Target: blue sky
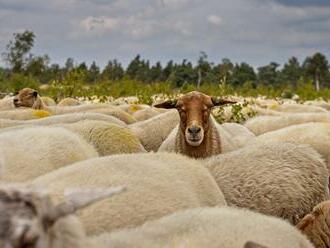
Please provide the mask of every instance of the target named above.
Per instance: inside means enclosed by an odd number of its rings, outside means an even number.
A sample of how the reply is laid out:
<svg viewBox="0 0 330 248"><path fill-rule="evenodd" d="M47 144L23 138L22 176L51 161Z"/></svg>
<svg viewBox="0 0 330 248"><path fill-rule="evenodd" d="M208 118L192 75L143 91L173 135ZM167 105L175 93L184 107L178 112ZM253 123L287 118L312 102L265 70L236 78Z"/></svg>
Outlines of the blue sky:
<svg viewBox="0 0 330 248"><path fill-rule="evenodd" d="M3 52L13 33L28 29L34 31L36 35L35 47L32 52L39 55L48 54L51 58L51 62L63 64L67 57L73 57L77 63L85 61L89 64L94 60L103 67L108 60L116 58L125 65L137 54L154 62L159 61L164 63L171 59L178 61L185 59L196 61L201 50L205 51L213 62L220 62L222 58L227 57L236 62L245 61L257 67L273 61L283 64L290 56L296 56L301 60L307 56L319 51L326 54L330 60L330 0L184 0L28 0L0 0L0 51Z"/></svg>

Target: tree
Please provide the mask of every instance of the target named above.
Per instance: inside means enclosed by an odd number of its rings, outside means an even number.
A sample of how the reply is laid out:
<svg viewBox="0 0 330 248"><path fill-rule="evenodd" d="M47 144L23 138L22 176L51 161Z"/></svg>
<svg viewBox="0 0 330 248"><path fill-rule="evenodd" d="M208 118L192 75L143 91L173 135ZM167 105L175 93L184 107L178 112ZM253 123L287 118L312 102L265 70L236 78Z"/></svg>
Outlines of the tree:
<svg viewBox="0 0 330 248"><path fill-rule="evenodd" d="M253 68L248 64L244 62L239 65L240 64L236 64L233 69L232 78L231 83L235 86L240 86L247 82L252 82L256 80L256 74Z"/></svg>
<svg viewBox="0 0 330 248"><path fill-rule="evenodd" d="M301 76L302 70L298 60L296 57L291 57L288 61L284 66L281 72L281 77L284 82L288 83L294 87L295 89L297 86L297 84Z"/></svg>
<svg viewBox="0 0 330 248"><path fill-rule="evenodd" d="M23 71L27 61L28 54L32 48L34 44L34 42L35 34L31 31L26 30L22 33L14 33L14 40L9 41L9 42L6 47L7 52L4 52L2 55L5 61L9 64L11 68L13 73L18 73Z"/></svg>
<svg viewBox="0 0 330 248"><path fill-rule="evenodd" d="M305 70L305 75L309 78L313 79L315 86L315 88L318 92L320 89L320 84L325 84L325 79L329 77L329 64L327 59L326 56L320 53L316 53L311 57L307 57L303 64L304 72Z"/></svg>
<svg viewBox="0 0 330 248"><path fill-rule="evenodd" d="M119 80L123 78L124 76L124 70L121 64L115 59L112 61L110 60L102 72L102 76L104 79L111 80Z"/></svg>
<svg viewBox="0 0 330 248"><path fill-rule="evenodd" d="M41 76L42 77L44 73L46 73L50 59L48 55L44 55L44 56L31 57L28 61L26 67L26 74L39 78L42 82Z"/></svg>
<svg viewBox="0 0 330 248"><path fill-rule="evenodd" d="M234 66L232 62L228 58L224 58L223 60L222 58L222 63L218 65L218 71L220 79L220 83L224 85L228 84L227 83L228 80L229 82L231 75L232 75Z"/></svg>
<svg viewBox="0 0 330 248"><path fill-rule="evenodd" d="M65 72L68 72L74 69L74 62L73 58L68 58L65 63Z"/></svg>
<svg viewBox="0 0 330 248"><path fill-rule="evenodd" d="M270 86L277 86L278 82L278 73L277 69L279 65L279 64L275 62L271 62L270 64L265 66L261 67L258 68L258 79L259 83Z"/></svg>
<svg viewBox="0 0 330 248"><path fill-rule="evenodd" d="M95 61L93 61L89 69L88 74L88 81L90 82L94 82L92 83L96 82L97 79L100 74L100 68L97 66Z"/></svg>
<svg viewBox="0 0 330 248"><path fill-rule="evenodd" d="M151 82L156 82L161 80L162 76L162 67L160 62L158 62L150 68L149 77Z"/></svg>
<svg viewBox="0 0 330 248"><path fill-rule="evenodd" d="M212 77L211 79L210 76L212 68L212 64L208 62L208 58L206 53L202 51L200 54L197 64L196 70L197 70L198 77L197 82L197 88L199 88L201 84L207 81L212 81Z"/></svg>

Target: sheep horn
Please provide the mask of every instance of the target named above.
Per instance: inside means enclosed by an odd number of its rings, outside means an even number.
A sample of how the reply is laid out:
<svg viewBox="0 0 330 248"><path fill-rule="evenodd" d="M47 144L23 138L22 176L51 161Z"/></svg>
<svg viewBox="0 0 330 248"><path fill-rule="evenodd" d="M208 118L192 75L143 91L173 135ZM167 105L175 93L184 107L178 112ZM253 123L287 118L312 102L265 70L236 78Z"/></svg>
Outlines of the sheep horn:
<svg viewBox="0 0 330 248"><path fill-rule="evenodd" d="M245 243L244 248L267 248L267 247L251 241L249 241Z"/></svg>
<svg viewBox="0 0 330 248"><path fill-rule="evenodd" d="M211 97L212 102L214 106L219 106L227 104L236 104L237 102L224 99L223 99L219 97Z"/></svg>
<svg viewBox="0 0 330 248"><path fill-rule="evenodd" d="M162 108L169 109L176 108L177 100L178 99L173 99L175 100L170 100L163 102L159 104L154 105L153 107L158 108Z"/></svg>

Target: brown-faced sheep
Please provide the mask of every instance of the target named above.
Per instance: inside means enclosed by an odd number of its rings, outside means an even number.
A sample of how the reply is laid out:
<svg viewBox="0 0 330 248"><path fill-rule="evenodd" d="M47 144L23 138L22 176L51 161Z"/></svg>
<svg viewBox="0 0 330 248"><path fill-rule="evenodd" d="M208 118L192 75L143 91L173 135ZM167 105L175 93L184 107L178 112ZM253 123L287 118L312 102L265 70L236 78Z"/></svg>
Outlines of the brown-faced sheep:
<svg viewBox="0 0 330 248"><path fill-rule="evenodd" d="M269 142L269 139L267 144L255 145L251 145L228 153L222 154L208 158L204 163L215 179L219 187L223 192L229 206L234 206L246 208L254 210L264 214L271 215L283 218L295 224L305 215L311 211L316 204L329 198L328 179L328 171L326 166L320 155L313 148L308 145L301 145L279 142Z"/></svg>
<svg viewBox="0 0 330 248"><path fill-rule="evenodd" d="M176 100L170 100L154 106L154 107L170 109L175 107L178 111L180 116L180 124L168 137L158 151L172 151L190 156L196 158L203 158L218 154L227 150L233 150L230 148L226 147L226 142L222 136L221 138L221 128L210 114L213 107L235 102L213 97L211 97L197 91L193 91L184 95Z"/></svg>
<svg viewBox="0 0 330 248"><path fill-rule="evenodd" d="M103 201L82 211L79 215L86 229L89 234L98 234L102 232L121 228L138 226L149 220L153 220L180 210L191 208L210 206L221 206L226 205L223 195L210 173L197 161L178 154L155 153L115 155L83 161L47 174L34 180L33 184L38 187L46 188L54 198L61 199L64 190L68 187L78 188L83 187L109 187L117 185L125 185L130 189L117 198L115 202Z"/></svg>
<svg viewBox="0 0 330 248"><path fill-rule="evenodd" d="M326 248L330 247L330 201L326 201L321 203L314 207L313 211L305 216L296 226L301 232L307 236L309 240L313 243L315 247L320 248Z"/></svg>

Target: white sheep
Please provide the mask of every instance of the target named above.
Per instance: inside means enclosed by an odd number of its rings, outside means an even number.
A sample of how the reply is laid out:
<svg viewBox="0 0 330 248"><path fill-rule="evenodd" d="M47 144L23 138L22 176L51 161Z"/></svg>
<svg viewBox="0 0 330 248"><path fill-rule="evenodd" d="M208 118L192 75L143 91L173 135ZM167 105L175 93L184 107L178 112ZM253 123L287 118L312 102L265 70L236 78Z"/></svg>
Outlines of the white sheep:
<svg viewBox="0 0 330 248"><path fill-rule="evenodd" d="M37 127L5 132L0 134L0 146L1 168L2 172L0 177L2 182L21 182L34 179L39 176L47 173L51 171L70 164L98 156L96 150L82 138L78 135L63 128Z"/></svg>
<svg viewBox="0 0 330 248"><path fill-rule="evenodd" d="M308 123L296 125L291 126L277 130L265 133L261 135L257 136L246 143L246 145L266 143L270 141L285 142L289 142L299 144L308 144L310 145L323 156L327 164L330 173L330 123L326 123L312 122L313 123Z"/></svg>
<svg viewBox="0 0 330 248"><path fill-rule="evenodd" d="M214 177L219 187L223 192L229 206L233 206L242 207L254 210L264 214L280 217L288 220L292 223L297 223L305 214L309 213L316 204L329 198L328 179L328 171L324 162L319 154L308 145L298 145L289 143L277 142L269 142L271 138L267 144L255 145L251 145L232 152L211 157L205 161L205 165Z"/></svg>
<svg viewBox="0 0 330 248"><path fill-rule="evenodd" d="M46 193L36 189L34 189L27 185L1 185L0 190L0 247L5 248L31 247L38 248L87 248L91 247L100 248L107 248L99 246L90 246L90 240L86 235L79 219L73 215L76 211L96 202L110 197L123 191L124 187L119 187L107 189L83 189L71 191L66 193L65 201L55 205L50 199Z"/></svg>
<svg viewBox="0 0 330 248"><path fill-rule="evenodd" d="M198 248L202 247L213 248L280 248L313 248L313 245L309 242L305 236L287 222L277 218L260 214L244 209L222 207L220 208L201 208L191 209L175 213L157 220L148 222L141 226L136 228L120 230L112 233L105 233L91 238L91 247L100 247L123 248L129 247L142 248L160 248L181 247Z"/></svg>
<svg viewBox="0 0 330 248"><path fill-rule="evenodd" d="M277 105L272 108L273 110L281 112L292 113L310 112L311 113L325 113L329 112L325 109L321 107L317 106L306 105L300 104L283 104L281 105Z"/></svg>
<svg viewBox="0 0 330 248"><path fill-rule="evenodd" d="M81 102L79 100L69 97L62 99L58 104L57 106L76 106L81 105Z"/></svg>
<svg viewBox="0 0 330 248"><path fill-rule="evenodd" d="M0 111L14 109L13 98L14 97L7 96L5 97L4 98L0 100Z"/></svg>
<svg viewBox="0 0 330 248"><path fill-rule="evenodd" d="M157 151L158 149L171 132L178 124L180 119L178 114L176 110L172 110L165 113L156 116L147 120L138 122L128 126L139 139L147 151Z"/></svg>
<svg viewBox="0 0 330 248"><path fill-rule="evenodd" d="M26 120L37 119L46 117L51 116L51 113L45 110L27 109L14 109L12 110L0 111L0 119L20 120Z"/></svg>
<svg viewBox="0 0 330 248"><path fill-rule="evenodd" d="M157 107L170 109L171 108L176 108L180 115L180 123L172 132L159 148L159 151L168 151L180 153L196 158L204 158L224 152L230 151L239 147L239 145L234 143L230 138L230 133L220 126L210 114L212 107L234 102L217 98L211 97L197 91L193 91L183 96L176 100L170 100L154 106Z"/></svg>
<svg viewBox="0 0 330 248"><path fill-rule="evenodd" d="M131 115L138 121L143 121L151 118L156 116L160 114L161 113L153 108L144 108L146 109L136 111L136 112Z"/></svg>
<svg viewBox="0 0 330 248"><path fill-rule="evenodd" d="M133 153L146 152L139 140L130 129L120 126L102 121L86 120L68 124L58 124L57 126L63 127L69 130L82 136L88 143L92 144L99 154L100 156L104 156L108 155L126 153Z"/></svg>
<svg viewBox="0 0 330 248"><path fill-rule="evenodd" d="M137 121L133 116L122 110L117 107L111 106L110 105L106 108L102 108L86 110L86 112L88 112L99 113L108 115L113 116L126 123L127 124L131 124L136 122Z"/></svg>
<svg viewBox="0 0 330 248"><path fill-rule="evenodd" d="M141 104L121 104L123 105L118 105L117 107L126 112L132 115L136 112L142 110L149 108L151 107L149 105Z"/></svg>
<svg viewBox="0 0 330 248"><path fill-rule="evenodd" d="M27 121L20 120L0 119L0 128L13 127L13 126L26 125L49 125L65 123L72 123L85 120L92 120L103 121L121 126L126 126L126 124L120 120L112 116L102 114L98 113L89 113L83 112L81 113L73 113L60 115L50 116L46 118L37 119L33 120L25 120Z"/></svg>
<svg viewBox="0 0 330 248"><path fill-rule="evenodd" d="M179 210L198 207L211 206L221 206L226 205L223 195L210 173L199 162L177 154L155 153L115 155L84 161L49 173L34 180L33 184L38 187L47 188L54 199L61 199L64 190L68 187L85 187L89 188L96 187L109 187L117 185L126 185L130 190L120 196L113 202L103 201L84 210L79 214L88 234L95 234L120 228L138 226L149 220L156 219Z"/></svg>
<svg viewBox="0 0 330 248"><path fill-rule="evenodd" d="M42 96L41 99L45 104L47 106L56 106L56 104L55 100L50 97L46 96Z"/></svg>

